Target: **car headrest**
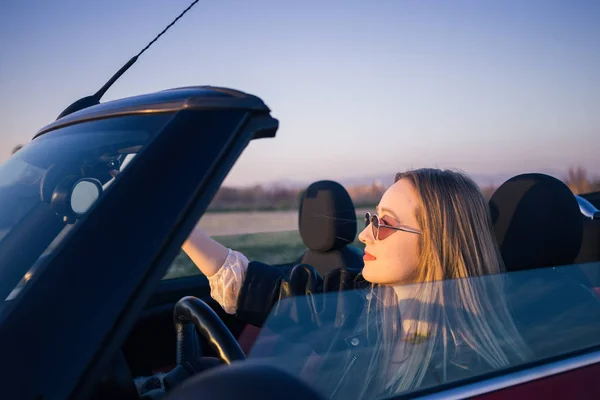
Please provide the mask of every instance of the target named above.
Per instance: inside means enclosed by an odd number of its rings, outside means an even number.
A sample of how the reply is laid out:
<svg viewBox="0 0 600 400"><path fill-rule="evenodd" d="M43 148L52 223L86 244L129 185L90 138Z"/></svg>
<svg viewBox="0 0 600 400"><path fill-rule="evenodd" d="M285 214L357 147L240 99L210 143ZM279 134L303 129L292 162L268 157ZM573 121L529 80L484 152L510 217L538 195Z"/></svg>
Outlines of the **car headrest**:
<svg viewBox="0 0 600 400"><path fill-rule="evenodd" d="M301 199L299 210L299 229L303 242L310 250L324 252L338 249L353 242L356 236L357 226L355 208L348 192L337 182L325 180L312 183L306 190Z"/></svg>
<svg viewBox="0 0 600 400"><path fill-rule="evenodd" d="M547 175L534 173L515 176L500 186L490 199L490 208L496 236L507 271L512 271L570 264L577 255L581 245L583 220L576 200L570 189L562 181Z"/></svg>

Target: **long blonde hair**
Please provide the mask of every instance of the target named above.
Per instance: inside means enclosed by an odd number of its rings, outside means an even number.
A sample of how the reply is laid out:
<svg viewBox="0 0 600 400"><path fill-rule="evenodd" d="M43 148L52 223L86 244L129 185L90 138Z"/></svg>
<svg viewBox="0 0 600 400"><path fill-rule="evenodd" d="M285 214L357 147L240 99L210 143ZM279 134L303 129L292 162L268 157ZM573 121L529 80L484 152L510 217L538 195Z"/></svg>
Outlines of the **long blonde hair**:
<svg viewBox="0 0 600 400"><path fill-rule="evenodd" d="M516 359L528 357L528 349L515 327L503 294L503 263L494 237L488 203L477 185L465 174L449 170L420 169L397 174L395 181L406 179L413 185L421 201L415 214L422 232L419 238L420 255L415 276L406 284L414 283L414 293L408 307L399 307L394 287L373 285L374 300L367 307L368 323L376 329L376 342L365 378L361 398L372 397L375 393L405 391L421 387L428 373L434 372L440 382L447 381L448 363L454 363L464 368L469 367L453 360L460 359L461 354L469 353L479 359L486 368L492 369L507 366ZM406 339L406 324L402 324L402 318L409 319L408 337L424 339L419 344L406 346L402 366L390 371L395 345ZM485 278L460 279L485 275Z"/></svg>

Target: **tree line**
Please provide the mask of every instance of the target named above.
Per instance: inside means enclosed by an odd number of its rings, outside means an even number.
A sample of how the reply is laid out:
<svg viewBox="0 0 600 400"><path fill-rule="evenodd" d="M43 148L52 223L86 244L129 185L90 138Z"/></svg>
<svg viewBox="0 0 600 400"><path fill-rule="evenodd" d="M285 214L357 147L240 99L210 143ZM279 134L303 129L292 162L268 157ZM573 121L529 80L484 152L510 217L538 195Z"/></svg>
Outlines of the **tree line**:
<svg viewBox="0 0 600 400"><path fill-rule="evenodd" d="M262 211L293 210L298 209L303 190L294 188L276 187L269 188L259 185L246 188L221 187L208 209L212 211ZM591 178L586 169L582 167L569 168L563 182L576 194L582 194L596 192L600 192L600 177ZM357 208L368 207L373 207L377 204L386 188L380 184L374 183L370 185L345 186ZM493 185L481 186L482 191L488 200L498 187Z"/></svg>

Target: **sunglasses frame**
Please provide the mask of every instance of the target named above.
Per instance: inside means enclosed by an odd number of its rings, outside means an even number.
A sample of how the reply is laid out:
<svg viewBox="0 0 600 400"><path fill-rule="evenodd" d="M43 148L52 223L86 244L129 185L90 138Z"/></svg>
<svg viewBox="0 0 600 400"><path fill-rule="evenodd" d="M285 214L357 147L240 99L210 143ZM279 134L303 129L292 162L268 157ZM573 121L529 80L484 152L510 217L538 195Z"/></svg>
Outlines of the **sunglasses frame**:
<svg viewBox="0 0 600 400"><path fill-rule="evenodd" d="M379 238L379 231L381 227L394 230L395 231L402 231L415 234L422 234L422 232L416 229L408 227L403 225L395 226L388 225L382 222L381 218L376 214L372 214L367 212L365 216L365 227L372 226L373 237L377 240L383 240L389 236L389 235L382 239ZM375 218L377 222L377 226L372 222ZM393 231L390 235L394 233Z"/></svg>

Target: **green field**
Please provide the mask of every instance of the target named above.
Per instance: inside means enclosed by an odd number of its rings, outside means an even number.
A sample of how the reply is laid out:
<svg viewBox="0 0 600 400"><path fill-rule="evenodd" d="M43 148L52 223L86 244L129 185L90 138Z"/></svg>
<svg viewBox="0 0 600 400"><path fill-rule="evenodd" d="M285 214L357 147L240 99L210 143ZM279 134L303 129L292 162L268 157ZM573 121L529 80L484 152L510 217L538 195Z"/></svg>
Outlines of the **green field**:
<svg viewBox="0 0 600 400"><path fill-rule="evenodd" d="M297 260L305 249L298 231L288 231L284 232L258 233L222 236L212 237L225 246L241 252L250 260L254 260L264 262L270 264L280 264L291 263ZM184 252L180 252L165 276L164 279L169 279L200 274L199 270ZM353 244L363 249L363 246L357 239Z"/></svg>

